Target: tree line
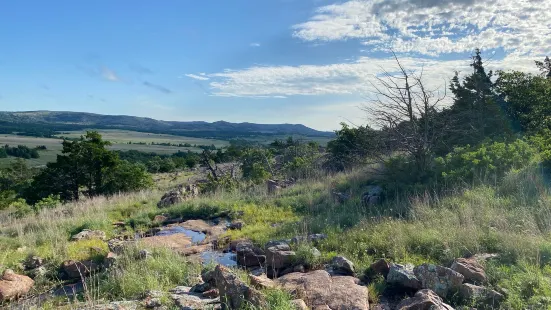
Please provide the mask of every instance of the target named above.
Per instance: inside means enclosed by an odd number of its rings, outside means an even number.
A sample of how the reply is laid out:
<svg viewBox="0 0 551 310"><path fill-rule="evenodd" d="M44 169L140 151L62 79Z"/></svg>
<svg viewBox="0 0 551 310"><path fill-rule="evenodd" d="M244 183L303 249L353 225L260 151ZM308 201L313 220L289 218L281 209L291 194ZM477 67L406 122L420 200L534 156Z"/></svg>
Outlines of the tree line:
<svg viewBox="0 0 551 310"><path fill-rule="evenodd" d="M40 146L33 148L29 148L28 146L20 145L16 147L11 147L7 144L0 148L0 158L6 158L9 156L27 159L35 159L40 157L38 150L45 150L47 146Z"/></svg>

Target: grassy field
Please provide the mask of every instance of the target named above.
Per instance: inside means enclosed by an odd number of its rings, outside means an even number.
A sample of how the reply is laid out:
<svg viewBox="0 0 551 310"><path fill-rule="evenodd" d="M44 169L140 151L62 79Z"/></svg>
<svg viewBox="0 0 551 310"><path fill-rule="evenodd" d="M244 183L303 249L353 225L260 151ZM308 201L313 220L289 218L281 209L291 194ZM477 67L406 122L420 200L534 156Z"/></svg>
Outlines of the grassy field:
<svg viewBox="0 0 551 310"><path fill-rule="evenodd" d="M200 152L201 148L191 147L182 147L155 145L128 144L128 142L136 143L140 142L149 144L153 142L158 143L164 143L181 144L188 143L192 145L210 145L214 144L217 148L229 145L229 142L220 140L205 139L168 135L137 132L121 130L101 130L100 133L103 137L103 139L112 143L109 149L126 151L129 150L136 150L146 152L152 152L165 155L172 154L177 152L190 150L194 152ZM58 155L62 148L62 139L30 137L4 134L0 136L0 145L7 144L11 146L24 145L31 147L45 145L48 149L44 151L40 151L40 158L26 160L32 166L42 166L49 162L55 161L57 153ZM79 132L70 132L59 135L70 138L78 138L86 132L77 131ZM11 157L4 159L0 159L0 168L6 166L16 158Z"/></svg>

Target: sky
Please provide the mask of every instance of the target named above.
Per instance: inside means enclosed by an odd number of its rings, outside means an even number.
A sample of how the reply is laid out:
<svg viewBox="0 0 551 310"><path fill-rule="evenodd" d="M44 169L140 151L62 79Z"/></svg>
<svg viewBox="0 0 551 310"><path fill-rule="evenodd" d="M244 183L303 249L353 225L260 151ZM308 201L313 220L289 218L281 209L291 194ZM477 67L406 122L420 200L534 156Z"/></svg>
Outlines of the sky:
<svg viewBox="0 0 551 310"><path fill-rule="evenodd" d="M343 121L359 126L368 122L368 117L362 109L373 95L373 81L383 70L391 72L397 67L390 54L394 51L404 66L415 72L422 70L425 82L435 89L445 89L455 71L469 73L469 61L475 47L481 48L489 69L537 71L534 62L551 53L551 0L199 0L0 0L0 111L48 110L133 115L165 120L194 121L218 121L268 123L300 123L319 130L336 130Z"/></svg>

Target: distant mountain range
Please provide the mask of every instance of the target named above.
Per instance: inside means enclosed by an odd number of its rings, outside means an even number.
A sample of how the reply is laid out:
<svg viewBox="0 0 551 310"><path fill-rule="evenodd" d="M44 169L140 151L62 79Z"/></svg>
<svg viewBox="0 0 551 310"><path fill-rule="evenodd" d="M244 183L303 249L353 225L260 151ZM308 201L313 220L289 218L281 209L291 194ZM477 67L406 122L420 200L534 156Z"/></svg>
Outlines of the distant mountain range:
<svg viewBox="0 0 551 310"><path fill-rule="evenodd" d="M43 111L26 111L22 112L0 112L0 128L13 126L19 128L27 126L36 130L37 126L55 131L79 130L84 128L107 129L117 129L132 130L144 132L161 133L188 136L226 138L260 135L298 135L314 137L328 137L333 136L332 132L319 131L300 124L266 124L244 123L233 123L222 121L213 122L193 121L189 122L171 121L162 121L149 118L121 115L107 115L79 112Z"/></svg>

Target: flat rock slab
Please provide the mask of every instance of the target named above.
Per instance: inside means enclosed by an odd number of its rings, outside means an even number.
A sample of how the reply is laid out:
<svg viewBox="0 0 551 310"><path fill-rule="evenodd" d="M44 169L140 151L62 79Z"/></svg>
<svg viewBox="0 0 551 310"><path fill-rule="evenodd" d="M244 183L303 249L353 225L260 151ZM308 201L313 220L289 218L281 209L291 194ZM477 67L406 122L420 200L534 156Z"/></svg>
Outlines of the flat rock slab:
<svg viewBox="0 0 551 310"><path fill-rule="evenodd" d="M291 273L277 279L276 283L299 298L303 299L310 308L315 309L321 309L340 310L344 309L351 310L369 310L368 297L368 291L366 287L357 285L358 279L348 276L335 276L331 277L325 270L317 270L307 273Z"/></svg>
<svg viewBox="0 0 551 310"><path fill-rule="evenodd" d="M193 245L192 241L190 237L183 233L177 233L177 234L158 236L147 237L140 240L146 245L152 247L163 247L171 249L175 251L183 251L189 247Z"/></svg>
<svg viewBox="0 0 551 310"><path fill-rule="evenodd" d="M12 270L7 269L3 273L2 278L0 278L0 302L15 299L24 295L27 294L34 284L33 280L27 276L15 274Z"/></svg>

